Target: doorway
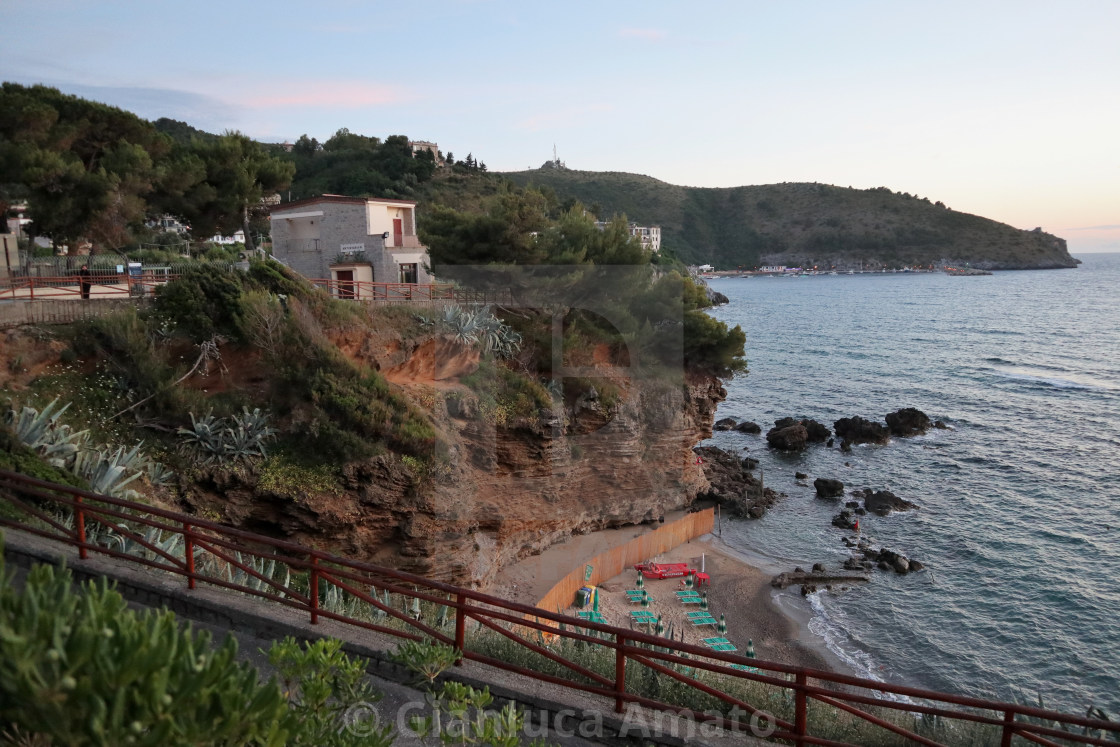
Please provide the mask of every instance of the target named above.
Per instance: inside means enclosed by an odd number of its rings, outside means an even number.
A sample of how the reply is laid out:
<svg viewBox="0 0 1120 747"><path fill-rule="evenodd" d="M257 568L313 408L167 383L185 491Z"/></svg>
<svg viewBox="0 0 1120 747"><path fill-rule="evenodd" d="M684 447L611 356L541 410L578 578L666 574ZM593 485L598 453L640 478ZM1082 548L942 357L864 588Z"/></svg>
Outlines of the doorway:
<svg viewBox="0 0 1120 747"><path fill-rule="evenodd" d="M355 298L355 293L354 274L353 270L336 270L337 280L337 298L351 300Z"/></svg>
<svg viewBox="0 0 1120 747"><path fill-rule="evenodd" d="M403 263L399 265L400 271L399 270L400 283L409 284L416 284L418 277L418 267L417 263Z"/></svg>

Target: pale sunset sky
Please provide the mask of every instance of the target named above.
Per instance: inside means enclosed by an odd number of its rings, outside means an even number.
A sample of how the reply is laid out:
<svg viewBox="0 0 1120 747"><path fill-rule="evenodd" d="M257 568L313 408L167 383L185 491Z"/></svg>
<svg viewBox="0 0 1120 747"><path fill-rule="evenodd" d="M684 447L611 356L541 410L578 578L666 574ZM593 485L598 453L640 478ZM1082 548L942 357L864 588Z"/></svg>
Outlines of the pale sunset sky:
<svg viewBox="0 0 1120 747"><path fill-rule="evenodd" d="M801 180L862 188L884 186L1027 229L1038 227L1067 239L1072 254L1120 250L1120 2L1113 0L914 2L885 1L723 2L616 1L547 3L499 0L274 2L130 0L0 0L6 29L0 48L0 80L46 85L135 112L148 120L167 116L211 132L238 130L263 141L293 141L304 133L324 141L340 128L379 138L394 134L434 141L460 159L471 153L493 172L534 168L557 154L572 169L642 173L673 184L714 188Z"/></svg>

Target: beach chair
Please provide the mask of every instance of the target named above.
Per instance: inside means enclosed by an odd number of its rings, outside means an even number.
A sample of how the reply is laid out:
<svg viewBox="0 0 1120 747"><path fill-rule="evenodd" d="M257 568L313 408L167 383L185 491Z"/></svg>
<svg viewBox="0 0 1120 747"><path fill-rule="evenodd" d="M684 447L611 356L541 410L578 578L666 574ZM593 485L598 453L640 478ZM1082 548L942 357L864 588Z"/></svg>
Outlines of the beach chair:
<svg viewBox="0 0 1120 747"><path fill-rule="evenodd" d="M737 647L730 643L722 643L709 646L713 651L726 652L737 651Z"/></svg>
<svg viewBox="0 0 1120 747"><path fill-rule="evenodd" d="M706 617L713 616L711 612L700 610L695 611L691 611L687 612L687 617L690 619L702 617Z"/></svg>
<svg viewBox="0 0 1120 747"><path fill-rule="evenodd" d="M714 626L718 626L718 621L714 618L710 616L705 617L698 617L690 618L690 621L694 626L699 627L709 625Z"/></svg>
<svg viewBox="0 0 1120 747"><path fill-rule="evenodd" d="M700 596L692 596L680 597L681 603L686 605L691 604L701 604L703 600Z"/></svg>
<svg viewBox="0 0 1120 747"><path fill-rule="evenodd" d="M655 625L657 620L656 616L647 610L631 610L630 612L631 620L635 623L647 626Z"/></svg>
<svg viewBox="0 0 1120 747"><path fill-rule="evenodd" d="M702 643L707 646L730 643L729 639L720 635L719 637L711 637L702 639Z"/></svg>
<svg viewBox="0 0 1120 747"><path fill-rule="evenodd" d="M755 667L741 664L731 664L731 668L739 670L758 674L761 671Z"/></svg>
<svg viewBox="0 0 1120 747"><path fill-rule="evenodd" d="M594 611L580 611L577 613L579 618L593 622L600 623L606 623L606 621L602 614Z"/></svg>
<svg viewBox="0 0 1120 747"><path fill-rule="evenodd" d="M692 590L687 590L683 591L679 591L673 592L680 598L692 597L694 596L699 599L701 597L700 593Z"/></svg>

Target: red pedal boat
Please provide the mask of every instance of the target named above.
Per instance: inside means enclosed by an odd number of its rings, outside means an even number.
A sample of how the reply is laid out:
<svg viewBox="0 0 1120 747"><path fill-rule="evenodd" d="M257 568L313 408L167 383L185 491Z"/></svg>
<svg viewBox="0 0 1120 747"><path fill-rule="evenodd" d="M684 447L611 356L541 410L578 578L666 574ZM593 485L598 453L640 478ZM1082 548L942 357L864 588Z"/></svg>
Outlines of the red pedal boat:
<svg viewBox="0 0 1120 747"><path fill-rule="evenodd" d="M660 564L648 562L635 565L634 568L643 574L646 578L655 579L661 579L686 576L692 572L686 563L676 563Z"/></svg>

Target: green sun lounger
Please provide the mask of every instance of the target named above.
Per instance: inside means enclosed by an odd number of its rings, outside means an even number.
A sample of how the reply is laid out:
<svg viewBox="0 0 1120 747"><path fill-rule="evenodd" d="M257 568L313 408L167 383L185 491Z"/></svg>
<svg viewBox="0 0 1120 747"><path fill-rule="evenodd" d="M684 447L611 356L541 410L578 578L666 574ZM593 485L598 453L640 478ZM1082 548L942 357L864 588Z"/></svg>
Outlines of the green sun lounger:
<svg viewBox="0 0 1120 747"><path fill-rule="evenodd" d="M714 618L709 616L707 617L700 617L690 618L690 622L695 626L699 627L708 625L717 626L719 622Z"/></svg>
<svg viewBox="0 0 1120 747"><path fill-rule="evenodd" d="M602 614L594 611L580 611L576 614L582 619L598 623L606 623L606 621Z"/></svg>
<svg viewBox="0 0 1120 747"><path fill-rule="evenodd" d="M724 652L737 651L737 648L733 644L729 643L723 643L719 644L714 644L709 647L714 651Z"/></svg>
<svg viewBox="0 0 1120 747"><path fill-rule="evenodd" d="M681 598L694 596L700 599L701 595L699 592L691 591L676 591L675 594Z"/></svg>
<svg viewBox="0 0 1120 747"><path fill-rule="evenodd" d="M727 644L731 642L725 637L719 636L721 637L711 637L703 639L702 642L705 645L710 646L718 644Z"/></svg>
<svg viewBox="0 0 1120 747"><path fill-rule="evenodd" d="M690 611L686 613L689 618L708 617L713 616L709 611L696 610L698 611Z"/></svg>

